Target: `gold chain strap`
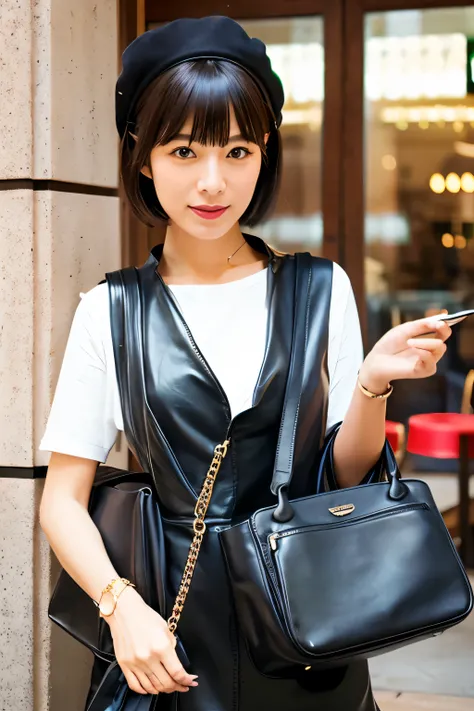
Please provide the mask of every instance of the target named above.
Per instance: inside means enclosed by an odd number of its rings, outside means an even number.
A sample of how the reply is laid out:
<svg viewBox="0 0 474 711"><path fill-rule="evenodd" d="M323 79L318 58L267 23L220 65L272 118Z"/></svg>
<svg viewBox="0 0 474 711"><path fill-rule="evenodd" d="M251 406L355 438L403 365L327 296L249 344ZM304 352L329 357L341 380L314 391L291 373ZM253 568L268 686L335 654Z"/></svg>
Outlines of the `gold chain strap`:
<svg viewBox="0 0 474 711"><path fill-rule="evenodd" d="M193 525L194 535L189 551L186 563L171 615L167 622L169 631L174 634L179 622L190 586L206 528L205 517L209 506L213 491L214 484L222 462L226 455L230 440L226 440L224 443L216 446L214 452L214 456L195 507L195 520Z"/></svg>

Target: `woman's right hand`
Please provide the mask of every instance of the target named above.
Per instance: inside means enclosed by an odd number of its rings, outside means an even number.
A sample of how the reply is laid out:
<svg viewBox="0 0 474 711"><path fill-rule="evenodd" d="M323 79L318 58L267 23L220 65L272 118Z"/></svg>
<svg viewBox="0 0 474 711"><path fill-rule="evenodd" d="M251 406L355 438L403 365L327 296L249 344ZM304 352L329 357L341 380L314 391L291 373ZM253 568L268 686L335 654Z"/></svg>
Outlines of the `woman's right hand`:
<svg viewBox="0 0 474 711"><path fill-rule="evenodd" d="M141 694L151 694L179 692L188 692L190 687L198 686L196 680L198 676L188 674L179 660L175 651L176 641L174 636L168 629L166 621L156 612L145 603L143 599L130 585L123 592L118 599L114 614L105 618L109 625L113 641L116 659L123 672L129 686L135 692Z"/></svg>

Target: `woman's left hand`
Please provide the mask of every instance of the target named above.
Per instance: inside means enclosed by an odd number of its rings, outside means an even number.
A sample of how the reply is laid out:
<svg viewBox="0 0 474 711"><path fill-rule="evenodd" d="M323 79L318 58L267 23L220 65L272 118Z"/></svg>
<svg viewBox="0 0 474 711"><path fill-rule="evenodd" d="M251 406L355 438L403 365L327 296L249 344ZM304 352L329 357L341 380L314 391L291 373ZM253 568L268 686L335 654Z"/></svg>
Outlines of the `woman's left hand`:
<svg viewBox="0 0 474 711"><path fill-rule="evenodd" d="M360 381L364 387L375 393L380 394L386 391L388 386L393 380L426 378L436 373L438 361L443 357L447 348L445 343L452 333L451 329L445 322L429 317L401 324L387 332L375 345L370 353L366 357L359 374ZM419 337L431 332L435 333L431 336L421 338Z"/></svg>

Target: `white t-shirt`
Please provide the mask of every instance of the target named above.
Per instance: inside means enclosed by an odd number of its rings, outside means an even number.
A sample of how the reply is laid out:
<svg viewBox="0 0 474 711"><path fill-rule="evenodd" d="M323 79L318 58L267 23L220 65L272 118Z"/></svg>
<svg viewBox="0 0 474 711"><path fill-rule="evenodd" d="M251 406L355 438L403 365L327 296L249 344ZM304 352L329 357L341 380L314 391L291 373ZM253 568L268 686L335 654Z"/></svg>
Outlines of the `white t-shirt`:
<svg viewBox="0 0 474 711"><path fill-rule="evenodd" d="M110 324L108 292L107 284L101 284L83 295L75 313L46 430L39 450L57 452L104 462L114 444L118 431L124 429L116 376ZM250 407L264 355L268 309L267 300L267 269L240 280L219 285L174 285L170 287L197 344L228 397L233 417ZM340 266L334 265L329 324L328 364L330 385L327 428L343 420L352 396L363 355L358 313L349 279Z"/></svg>

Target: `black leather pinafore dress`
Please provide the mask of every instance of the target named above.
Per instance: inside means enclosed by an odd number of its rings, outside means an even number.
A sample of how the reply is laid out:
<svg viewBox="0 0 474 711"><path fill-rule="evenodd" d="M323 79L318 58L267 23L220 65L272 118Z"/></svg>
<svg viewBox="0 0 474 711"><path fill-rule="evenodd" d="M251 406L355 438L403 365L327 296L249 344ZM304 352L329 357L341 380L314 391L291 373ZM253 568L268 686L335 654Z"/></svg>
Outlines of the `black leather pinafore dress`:
<svg viewBox="0 0 474 711"><path fill-rule="evenodd" d="M148 697L147 709L193 711L375 711L366 662L293 680L274 680L260 675L251 662L237 624L218 535L218 531L259 508L275 504L270 488L291 348L295 260L290 256L278 256L256 237L245 236L253 248L269 256L268 293L269 313L265 354L254 392L252 408L231 419L229 401L197 346L170 292L157 272L162 246L155 247L145 265L138 269L135 292L125 299L122 341L113 327L114 355L119 363L119 386L127 391L122 403L126 437L144 469L152 473L162 512L166 544L170 609L181 578L193 532L194 506L217 444L230 437L231 447L221 466L208 512L206 533L178 630L190 662L190 672L199 675L199 686L186 693ZM332 280L332 264L320 259L320 280L315 280L307 350L307 370L296 443L295 470L292 482L292 497L314 494L321 485L314 476L318 453L325 434L328 393L327 358L329 306L318 303L318 289L324 280ZM128 691L117 708L126 711L145 708L144 698ZM216 339L223 337L232 323L216 323ZM111 292L112 320L114 316L112 287ZM100 663L96 663L96 684Z"/></svg>

